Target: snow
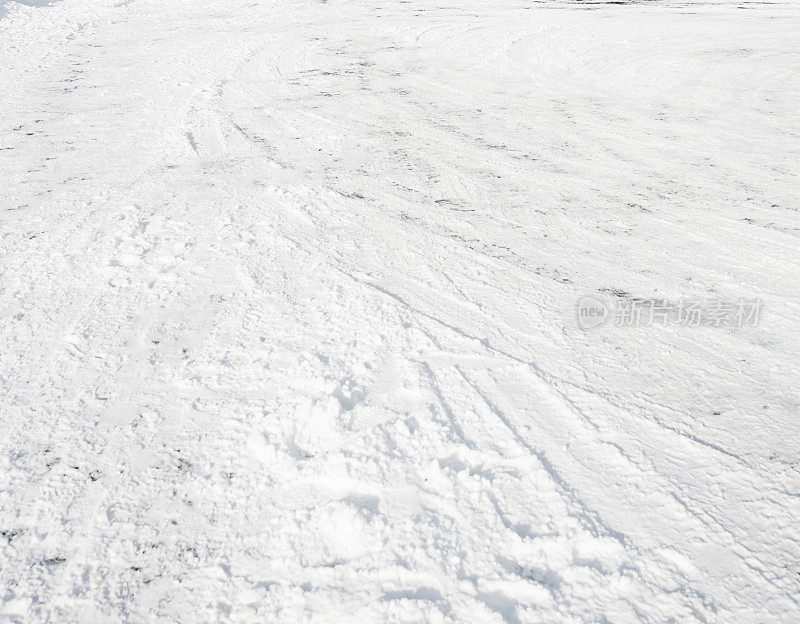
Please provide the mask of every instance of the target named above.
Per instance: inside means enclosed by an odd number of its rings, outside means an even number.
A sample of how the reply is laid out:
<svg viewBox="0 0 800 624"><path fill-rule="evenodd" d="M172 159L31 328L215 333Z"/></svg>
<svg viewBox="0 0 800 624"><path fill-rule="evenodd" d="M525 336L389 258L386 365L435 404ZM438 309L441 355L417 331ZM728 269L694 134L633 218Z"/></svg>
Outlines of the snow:
<svg viewBox="0 0 800 624"><path fill-rule="evenodd" d="M0 390L0 622L634 622L799 622L800 607L800 335L799 328L800 4L789 1L524 2L520 0L272 0L66 0L3 4L0 28ZM579 327L575 305L586 295L612 302L753 299L764 305L757 327Z"/></svg>

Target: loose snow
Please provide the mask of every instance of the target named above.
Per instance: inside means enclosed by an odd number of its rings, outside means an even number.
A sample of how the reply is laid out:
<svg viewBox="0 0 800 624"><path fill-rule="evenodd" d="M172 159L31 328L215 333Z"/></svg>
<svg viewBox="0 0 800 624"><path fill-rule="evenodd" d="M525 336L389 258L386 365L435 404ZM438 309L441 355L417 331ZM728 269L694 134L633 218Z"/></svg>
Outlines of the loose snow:
<svg viewBox="0 0 800 624"><path fill-rule="evenodd" d="M0 621L18 623L209 622L800 622L800 181L800 4L787 0L580 2L510 0L64 0L3 4L0 26L0 471ZM585 295L619 303L660 300L757 300L764 306L759 325L745 327L607 326L584 332L576 318L576 303Z"/></svg>

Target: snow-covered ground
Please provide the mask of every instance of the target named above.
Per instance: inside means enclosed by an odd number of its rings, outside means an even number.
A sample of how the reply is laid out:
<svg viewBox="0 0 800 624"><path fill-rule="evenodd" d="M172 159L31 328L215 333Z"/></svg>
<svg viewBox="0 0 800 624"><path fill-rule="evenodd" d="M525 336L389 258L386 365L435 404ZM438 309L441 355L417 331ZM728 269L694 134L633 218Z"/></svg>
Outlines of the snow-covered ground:
<svg viewBox="0 0 800 624"><path fill-rule="evenodd" d="M799 622L800 603L800 3L747 1L541 2L518 0L34 0L0 9L0 623L399 622ZM632 301L757 299L763 307L757 327L579 326L575 305L586 295L620 307Z"/></svg>

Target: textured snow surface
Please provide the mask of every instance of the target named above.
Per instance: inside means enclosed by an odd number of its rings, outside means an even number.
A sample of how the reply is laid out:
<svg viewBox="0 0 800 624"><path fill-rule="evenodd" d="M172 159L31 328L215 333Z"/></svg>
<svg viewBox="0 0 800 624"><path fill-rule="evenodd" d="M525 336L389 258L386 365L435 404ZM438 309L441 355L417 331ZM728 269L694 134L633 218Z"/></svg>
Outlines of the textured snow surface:
<svg viewBox="0 0 800 624"><path fill-rule="evenodd" d="M800 5L795 2L536 2L528 0L67 0L4 4L0 44L0 623L405 622L798 622L800 611ZM765 307L760 326L737 329L672 327L578 329L574 304L583 294L615 298L760 297Z"/></svg>

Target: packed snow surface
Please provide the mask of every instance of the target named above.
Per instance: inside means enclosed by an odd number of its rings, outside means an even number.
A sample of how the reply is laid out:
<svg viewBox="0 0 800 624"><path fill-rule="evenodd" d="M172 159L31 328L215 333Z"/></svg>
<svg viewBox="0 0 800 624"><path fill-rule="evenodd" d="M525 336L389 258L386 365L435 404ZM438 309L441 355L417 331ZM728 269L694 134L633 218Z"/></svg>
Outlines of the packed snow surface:
<svg viewBox="0 0 800 624"><path fill-rule="evenodd" d="M459 622L513 624L548 622L798 622L800 602L800 4L793 1L538 2L527 0L33 0L3 3L0 28L0 623ZM623 301L757 299L764 305L758 326L578 326L575 303L584 296Z"/></svg>

